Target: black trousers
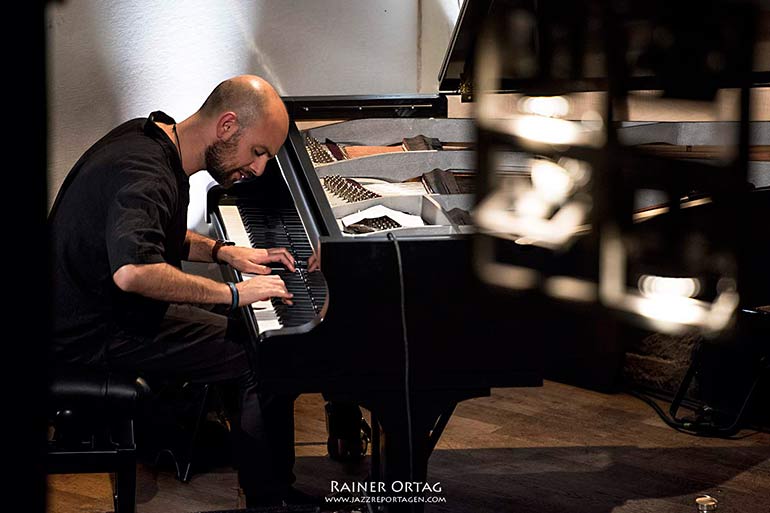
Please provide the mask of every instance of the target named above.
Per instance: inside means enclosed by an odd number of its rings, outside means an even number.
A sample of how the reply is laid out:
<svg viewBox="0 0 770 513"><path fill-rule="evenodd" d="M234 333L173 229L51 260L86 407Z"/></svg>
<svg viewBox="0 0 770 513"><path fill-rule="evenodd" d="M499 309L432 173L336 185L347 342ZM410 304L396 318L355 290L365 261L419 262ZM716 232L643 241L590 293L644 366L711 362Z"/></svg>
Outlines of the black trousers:
<svg viewBox="0 0 770 513"><path fill-rule="evenodd" d="M234 443L235 464L238 469L239 484L249 498L279 498L284 496L295 479L293 468L295 458L294 447L294 396L273 395L260 392L248 360L245 334L239 332L240 324L223 315L192 305L171 304L157 334L151 337L140 336L124 331L114 333L105 352L105 363L109 369L137 371L152 382L153 376L164 381L175 379L199 383L232 383L237 389L237 406L232 424Z"/></svg>

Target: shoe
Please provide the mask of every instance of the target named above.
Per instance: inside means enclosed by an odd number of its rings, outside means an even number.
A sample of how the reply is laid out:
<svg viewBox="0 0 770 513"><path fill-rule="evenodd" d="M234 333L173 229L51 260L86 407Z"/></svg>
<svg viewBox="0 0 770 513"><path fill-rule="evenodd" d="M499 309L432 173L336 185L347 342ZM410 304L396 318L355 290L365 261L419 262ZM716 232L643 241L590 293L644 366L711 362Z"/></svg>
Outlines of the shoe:
<svg viewBox="0 0 770 513"><path fill-rule="evenodd" d="M362 460L366 455L371 438L371 428L363 416L360 407L352 403L342 402L329 402L325 405L326 421L328 435L327 446L329 457L333 460L343 462L356 462Z"/></svg>
<svg viewBox="0 0 770 513"><path fill-rule="evenodd" d="M366 455L368 444L363 438L355 439L350 439L336 438L329 436L327 442L327 449L330 459L341 462L348 463L360 462Z"/></svg>

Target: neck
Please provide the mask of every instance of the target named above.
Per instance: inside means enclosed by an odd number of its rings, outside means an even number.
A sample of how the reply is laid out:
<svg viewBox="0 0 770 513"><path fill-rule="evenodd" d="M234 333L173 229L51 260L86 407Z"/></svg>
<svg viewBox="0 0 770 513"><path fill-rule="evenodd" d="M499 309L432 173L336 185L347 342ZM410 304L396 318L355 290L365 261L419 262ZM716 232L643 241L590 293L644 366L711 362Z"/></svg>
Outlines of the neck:
<svg viewBox="0 0 770 513"><path fill-rule="evenodd" d="M189 177L206 167L206 147L205 143L206 139L203 137L200 120L197 114L193 115L177 124L176 127L176 132L182 145L181 152L184 171Z"/></svg>
<svg viewBox="0 0 770 513"><path fill-rule="evenodd" d="M184 172L189 176L205 168L205 146L200 143L204 140L200 135L199 123L194 115L176 124L176 135L172 125L159 124L177 148Z"/></svg>
<svg viewBox="0 0 770 513"><path fill-rule="evenodd" d="M180 162L181 165L184 170L184 164L182 156L181 144L179 138L177 129L177 125L176 123L172 125L172 131L174 135L177 148L179 154Z"/></svg>

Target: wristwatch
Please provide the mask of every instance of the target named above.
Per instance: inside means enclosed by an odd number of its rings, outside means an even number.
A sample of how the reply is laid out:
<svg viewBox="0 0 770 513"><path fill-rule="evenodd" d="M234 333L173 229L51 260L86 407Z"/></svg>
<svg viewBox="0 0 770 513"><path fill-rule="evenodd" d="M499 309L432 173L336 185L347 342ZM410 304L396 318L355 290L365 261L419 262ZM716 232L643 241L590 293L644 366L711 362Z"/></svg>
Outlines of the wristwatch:
<svg viewBox="0 0 770 513"><path fill-rule="evenodd" d="M220 249L224 246L234 246L235 242L227 240L221 239L217 239L213 247L211 252L212 262L219 263L223 263L219 261L217 256Z"/></svg>

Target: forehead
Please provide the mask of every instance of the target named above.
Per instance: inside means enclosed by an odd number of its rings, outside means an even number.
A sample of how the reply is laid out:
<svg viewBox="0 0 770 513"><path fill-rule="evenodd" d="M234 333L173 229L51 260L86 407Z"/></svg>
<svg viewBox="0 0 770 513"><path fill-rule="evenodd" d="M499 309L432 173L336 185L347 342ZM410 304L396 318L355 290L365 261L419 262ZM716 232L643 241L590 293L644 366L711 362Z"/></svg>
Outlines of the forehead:
<svg viewBox="0 0 770 513"><path fill-rule="evenodd" d="M276 153L285 140L287 131L286 124L278 120L267 118L256 122L251 126L245 129L242 138L246 145L251 146L258 146L266 149L272 154Z"/></svg>

